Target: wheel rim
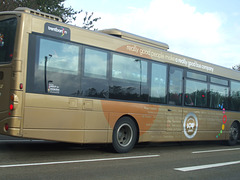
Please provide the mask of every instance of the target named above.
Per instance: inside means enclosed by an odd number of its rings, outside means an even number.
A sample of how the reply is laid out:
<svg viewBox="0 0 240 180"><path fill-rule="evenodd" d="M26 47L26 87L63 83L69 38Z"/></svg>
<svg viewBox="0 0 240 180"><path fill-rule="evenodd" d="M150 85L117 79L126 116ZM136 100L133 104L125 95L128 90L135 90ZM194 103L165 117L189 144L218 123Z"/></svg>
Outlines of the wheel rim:
<svg viewBox="0 0 240 180"><path fill-rule="evenodd" d="M133 137L133 132L132 127L128 124L124 123L126 124L122 124L118 129L117 134L117 140L119 145L124 147L128 146L131 142Z"/></svg>
<svg viewBox="0 0 240 180"><path fill-rule="evenodd" d="M236 126L231 126L230 131L230 136L231 140L237 140L238 138L238 132L239 134L238 129L238 127Z"/></svg>

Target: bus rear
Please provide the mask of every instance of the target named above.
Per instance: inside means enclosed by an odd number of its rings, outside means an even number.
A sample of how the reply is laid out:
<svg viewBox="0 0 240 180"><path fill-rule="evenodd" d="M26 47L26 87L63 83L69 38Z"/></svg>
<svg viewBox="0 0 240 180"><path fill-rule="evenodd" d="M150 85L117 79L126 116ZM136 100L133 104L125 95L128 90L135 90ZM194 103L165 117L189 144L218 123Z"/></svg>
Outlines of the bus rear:
<svg viewBox="0 0 240 180"><path fill-rule="evenodd" d="M14 92L14 84L13 65L14 67L13 59L15 55L14 53L14 49L16 36L17 24L18 20L16 15L6 14L0 14L0 132L1 134L14 135L14 133L11 133L10 130L13 126L15 126L12 120L13 116L12 112L14 108L14 98L16 98L13 92Z"/></svg>

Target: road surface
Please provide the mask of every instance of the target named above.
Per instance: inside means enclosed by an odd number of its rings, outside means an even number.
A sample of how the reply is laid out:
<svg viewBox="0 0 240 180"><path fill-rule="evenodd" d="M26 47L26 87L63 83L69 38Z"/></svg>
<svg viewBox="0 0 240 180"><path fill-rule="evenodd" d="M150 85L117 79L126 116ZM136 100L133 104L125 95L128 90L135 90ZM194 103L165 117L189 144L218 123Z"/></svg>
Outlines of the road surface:
<svg viewBox="0 0 240 180"><path fill-rule="evenodd" d="M236 146L226 146L218 142L172 143L154 143L137 145L131 152L124 154L120 154L114 153L109 150L109 146L103 145L81 145L42 141L35 141L15 139L0 137L0 171L1 179L35 179L49 179L53 180L70 179L95 179L99 180L104 179L112 179L116 180L121 179L179 179L205 179L215 179L219 180L224 179L240 179L240 143Z"/></svg>

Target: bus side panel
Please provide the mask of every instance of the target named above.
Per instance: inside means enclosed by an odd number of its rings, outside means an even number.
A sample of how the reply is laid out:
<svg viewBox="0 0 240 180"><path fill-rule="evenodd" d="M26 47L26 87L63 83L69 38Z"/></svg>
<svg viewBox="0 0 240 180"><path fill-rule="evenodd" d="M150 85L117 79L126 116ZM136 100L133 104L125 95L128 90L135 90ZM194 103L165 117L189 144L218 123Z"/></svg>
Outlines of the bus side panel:
<svg viewBox="0 0 240 180"><path fill-rule="evenodd" d="M98 100L94 100L56 96L26 93L26 104L24 112L24 124L23 135L24 137L33 138L52 140L71 142L82 143L107 143L107 135L109 127L108 123L102 111L100 101Z"/></svg>

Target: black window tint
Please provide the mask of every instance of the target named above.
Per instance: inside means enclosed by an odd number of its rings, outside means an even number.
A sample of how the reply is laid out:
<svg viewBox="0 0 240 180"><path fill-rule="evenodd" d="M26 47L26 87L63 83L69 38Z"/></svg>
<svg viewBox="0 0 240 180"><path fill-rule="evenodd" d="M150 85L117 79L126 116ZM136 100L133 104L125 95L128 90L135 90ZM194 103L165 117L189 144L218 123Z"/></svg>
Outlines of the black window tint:
<svg viewBox="0 0 240 180"><path fill-rule="evenodd" d="M176 105L181 105L182 103L183 79L183 70L179 68L175 67L170 67L169 80L169 104Z"/></svg>
<svg viewBox="0 0 240 180"><path fill-rule="evenodd" d="M225 109L229 109L228 99L229 97L229 88L227 87L215 85L213 85L211 83L210 88L210 107L213 108L217 109L221 107L222 105Z"/></svg>
<svg viewBox="0 0 240 180"><path fill-rule="evenodd" d="M27 91L34 93L47 93L56 95L73 96L78 96L80 92L79 60L79 46L75 45L75 44L50 38L46 38L41 36L35 35L30 35L28 67L27 80Z"/></svg>
<svg viewBox="0 0 240 180"><path fill-rule="evenodd" d="M186 90L184 100L184 105L188 106L203 107L207 107L207 83L200 82L192 80L186 80Z"/></svg>
<svg viewBox="0 0 240 180"><path fill-rule="evenodd" d="M207 76L202 74L197 73L188 71L187 73L187 77L190 78L198 80L207 81Z"/></svg>
<svg viewBox="0 0 240 180"><path fill-rule="evenodd" d="M81 94L85 97L89 97L104 98L108 98L109 94L109 87L108 82L109 81L100 79L94 78L82 78L81 89Z"/></svg>
<svg viewBox="0 0 240 180"><path fill-rule="evenodd" d="M107 75L107 53L99 50L97 50L86 48L85 50L84 67L84 76L98 78L106 79Z"/></svg>
<svg viewBox="0 0 240 180"><path fill-rule="evenodd" d="M240 82L232 81L231 82L231 110L238 111L240 111Z"/></svg>
<svg viewBox="0 0 240 180"><path fill-rule="evenodd" d="M113 54L112 71L112 80L109 91L110 91L109 97L115 99L131 100L138 101L147 101L148 99L148 95L147 74L147 62L140 59L137 59L125 56Z"/></svg>
<svg viewBox="0 0 240 180"><path fill-rule="evenodd" d="M152 70L151 89L150 100L151 102L166 103L166 92L167 78L166 74L167 70L167 66L165 65L160 64L152 63Z"/></svg>
<svg viewBox="0 0 240 180"><path fill-rule="evenodd" d="M216 84L228 86L228 81L223 79L212 77L210 79L211 84L212 83L216 83Z"/></svg>

